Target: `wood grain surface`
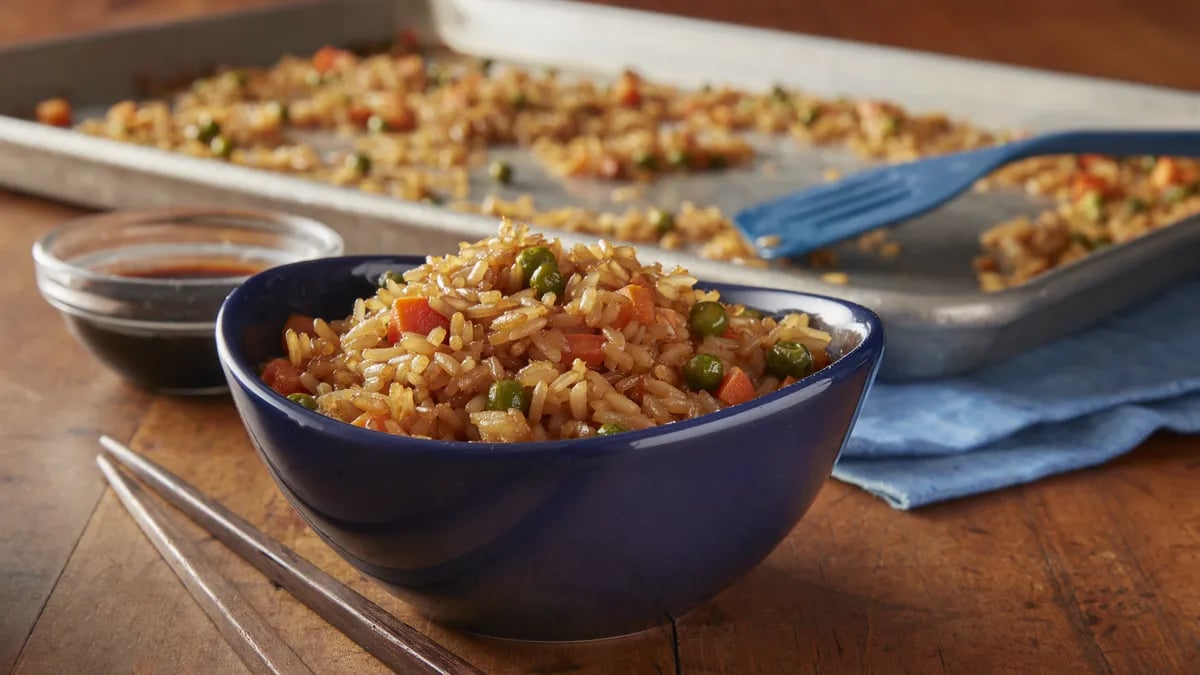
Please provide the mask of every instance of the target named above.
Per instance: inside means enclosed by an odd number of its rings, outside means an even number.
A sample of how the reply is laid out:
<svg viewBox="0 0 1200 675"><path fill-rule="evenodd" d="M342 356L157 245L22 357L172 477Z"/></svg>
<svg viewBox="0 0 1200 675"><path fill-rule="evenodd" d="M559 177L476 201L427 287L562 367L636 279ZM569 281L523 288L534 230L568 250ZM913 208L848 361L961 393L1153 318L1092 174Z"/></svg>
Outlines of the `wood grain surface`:
<svg viewBox="0 0 1200 675"><path fill-rule="evenodd" d="M1200 3L1186 0L928 0L913 2L893 0L742 0L738 2L715 0L590 0L596 3L862 41L974 58L1189 89L1200 89L1200 69L1195 66L1200 50ZM0 42L35 39L90 30L100 26L122 26L193 16L207 12L279 4L290 0L108 0L92 2L73 0L3 0L0 4Z"/></svg>
<svg viewBox="0 0 1200 675"><path fill-rule="evenodd" d="M127 442L488 673L560 673L1049 672L1189 673L1200 659L1200 439L1159 435L1128 456L1099 468L904 515L854 488L830 481L805 519L764 563L720 596L678 621L631 638L576 645L532 645L472 638L429 624L345 563L311 533L279 493L254 455L228 398L178 399L151 396L123 383L82 352L36 289L29 249L36 237L78 210L0 191L0 300L10 322L0 364L9 388L0 416L0 669L26 673L243 673L242 664L110 492L92 463L101 432ZM1161 0L1048 3L1034 0L898 3L881 0L723 3L676 0L620 0L621 4L1184 87L1200 88L1195 47L1200 4ZM381 673L382 665L204 533L193 527L187 533L316 673ZM86 4L66 0L0 1L0 41L13 41L192 15L279 0L127 0Z"/></svg>

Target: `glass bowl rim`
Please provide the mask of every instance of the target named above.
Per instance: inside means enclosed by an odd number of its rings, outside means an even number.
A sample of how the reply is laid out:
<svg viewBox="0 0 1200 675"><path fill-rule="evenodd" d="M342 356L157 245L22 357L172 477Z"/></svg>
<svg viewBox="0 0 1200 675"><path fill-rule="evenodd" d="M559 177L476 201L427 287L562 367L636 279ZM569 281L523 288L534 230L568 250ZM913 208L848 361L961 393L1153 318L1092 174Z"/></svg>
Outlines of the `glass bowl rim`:
<svg viewBox="0 0 1200 675"><path fill-rule="evenodd" d="M106 225L121 227L139 224L182 222L218 217L265 225L284 235L312 242L318 250L318 257L338 256L344 252L344 241L338 233L328 226L314 219L294 214L264 209L203 206L172 206L152 208L115 210L72 218L40 236L33 245L33 257L37 267L47 272L65 274L82 281L99 281L147 287L177 286L192 287L234 286L254 274L194 278L172 277L135 277L99 271L73 264L52 253L53 247L64 235L91 227L100 228ZM283 264L298 262L306 258L293 258Z"/></svg>

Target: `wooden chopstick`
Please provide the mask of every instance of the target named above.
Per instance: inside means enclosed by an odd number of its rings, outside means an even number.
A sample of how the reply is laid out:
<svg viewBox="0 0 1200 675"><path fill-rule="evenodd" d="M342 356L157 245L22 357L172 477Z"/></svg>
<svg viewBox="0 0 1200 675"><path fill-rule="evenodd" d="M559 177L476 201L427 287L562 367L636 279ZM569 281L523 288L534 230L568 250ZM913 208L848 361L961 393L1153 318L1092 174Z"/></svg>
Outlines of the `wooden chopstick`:
<svg viewBox="0 0 1200 675"><path fill-rule="evenodd" d="M220 504L206 497L182 479L109 437L101 436L100 442L115 460L144 481L153 490L196 522L203 528L389 667L398 672L422 672L443 675L482 675L482 672L320 569L277 541L269 537Z"/></svg>
<svg viewBox="0 0 1200 675"><path fill-rule="evenodd" d="M313 673L287 644L216 570L200 552L193 542L170 521L163 508L157 504L134 482L120 473L103 455L97 455L96 462L113 490L136 522L251 672L278 675Z"/></svg>

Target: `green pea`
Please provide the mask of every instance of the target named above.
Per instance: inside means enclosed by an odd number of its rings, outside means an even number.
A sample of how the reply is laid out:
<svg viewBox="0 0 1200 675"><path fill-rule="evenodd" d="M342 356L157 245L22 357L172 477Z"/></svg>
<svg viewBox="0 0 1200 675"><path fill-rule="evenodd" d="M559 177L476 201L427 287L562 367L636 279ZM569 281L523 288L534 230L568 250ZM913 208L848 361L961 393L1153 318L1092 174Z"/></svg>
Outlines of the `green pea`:
<svg viewBox="0 0 1200 675"><path fill-rule="evenodd" d="M245 87L249 80L249 76L246 72L239 70L231 71L226 73L226 77L231 84L237 87Z"/></svg>
<svg viewBox="0 0 1200 675"><path fill-rule="evenodd" d="M279 101L273 101L268 104L268 109L280 120L285 123L289 121L290 117L290 113L287 104Z"/></svg>
<svg viewBox="0 0 1200 675"><path fill-rule="evenodd" d="M725 308L719 302L711 301L702 301L693 305L689 313L689 325L692 331L701 336L722 335L728 327L729 323Z"/></svg>
<svg viewBox="0 0 1200 675"><path fill-rule="evenodd" d="M401 273L390 270L382 273L377 280L377 285L381 288L387 288L388 284L387 282L391 281L400 286L404 286L406 283Z"/></svg>
<svg viewBox="0 0 1200 675"><path fill-rule="evenodd" d="M883 135L888 136L892 136L898 133L900 129L900 119L894 116L886 116L883 121L881 128Z"/></svg>
<svg viewBox="0 0 1200 675"><path fill-rule="evenodd" d="M1100 235L1094 238L1080 232L1071 232L1071 239L1087 250L1092 251L1111 245L1111 240L1105 235Z"/></svg>
<svg viewBox="0 0 1200 675"><path fill-rule="evenodd" d="M227 159L231 156L234 147L231 140L224 136L218 135L210 140L210 151L216 156Z"/></svg>
<svg viewBox="0 0 1200 675"><path fill-rule="evenodd" d="M738 316L756 319L763 319L766 315L763 311L755 308L744 306Z"/></svg>
<svg viewBox="0 0 1200 675"><path fill-rule="evenodd" d="M724 369L719 359L707 354L697 354L686 363L683 370L684 378L689 388L696 390L715 391L720 385L724 377Z"/></svg>
<svg viewBox="0 0 1200 675"><path fill-rule="evenodd" d="M537 246L522 250L518 255L516 259L517 264L521 269L524 282L528 284L534 272L540 267L545 264L551 264L557 267L557 259L551 250L545 246Z"/></svg>
<svg viewBox="0 0 1200 675"><path fill-rule="evenodd" d="M1157 162L1157 157L1153 155L1146 155L1141 157L1140 161L1142 169L1148 171L1153 169Z"/></svg>
<svg viewBox="0 0 1200 675"><path fill-rule="evenodd" d="M622 425L617 423L605 423L600 426L597 431L597 435L613 435L629 431L628 429Z"/></svg>
<svg viewBox="0 0 1200 675"><path fill-rule="evenodd" d="M817 108L813 106L805 106L798 111L797 116L798 121L806 127L811 125L816 121L819 116L819 112Z"/></svg>
<svg viewBox="0 0 1200 675"><path fill-rule="evenodd" d="M1129 200L1127 204L1128 209L1131 214L1137 214L1145 212L1147 210L1148 206L1147 202L1139 198L1135 197Z"/></svg>
<svg viewBox="0 0 1200 675"><path fill-rule="evenodd" d="M287 399L311 411L318 411L318 406L315 398L311 395L303 393L294 393L287 396Z"/></svg>
<svg viewBox="0 0 1200 675"><path fill-rule="evenodd" d="M516 409L527 415L532 399L532 389L523 386L515 380L506 379L494 382L489 389L487 396L487 402L486 406L488 410L501 410Z"/></svg>
<svg viewBox="0 0 1200 675"><path fill-rule="evenodd" d="M1092 191L1083 196L1080 202L1080 206L1083 212L1090 220L1097 221L1101 220L1104 215L1104 206L1103 197L1098 191Z"/></svg>
<svg viewBox="0 0 1200 675"><path fill-rule="evenodd" d="M727 158L723 155L719 154L711 154L709 157L709 167L714 170L720 170L726 168L728 164Z"/></svg>
<svg viewBox="0 0 1200 675"><path fill-rule="evenodd" d="M789 98L789 94L782 86L777 84L772 88L771 93L772 98L780 102L786 102Z"/></svg>
<svg viewBox="0 0 1200 675"><path fill-rule="evenodd" d="M484 58L479 61L479 68L480 72L484 75L488 75L493 67L494 63L493 59L488 58Z"/></svg>
<svg viewBox="0 0 1200 675"><path fill-rule="evenodd" d="M502 161L497 161L489 165L488 172L492 179L502 184L506 184L512 181L513 173L513 167L509 163Z"/></svg>
<svg viewBox="0 0 1200 675"><path fill-rule="evenodd" d="M316 70L311 70L305 74L305 82L308 87L317 87L324 83L325 80L320 72Z"/></svg>
<svg viewBox="0 0 1200 675"><path fill-rule="evenodd" d="M367 121L367 126L368 130L377 133L387 132L389 128L386 119L379 115L372 114Z"/></svg>
<svg viewBox="0 0 1200 675"><path fill-rule="evenodd" d="M427 88L433 88L452 83L453 79L451 75L444 69L435 65L430 65L426 72L427 81L426 79Z"/></svg>
<svg viewBox="0 0 1200 675"><path fill-rule="evenodd" d="M655 156L651 153L643 151L639 151L633 155L634 164L641 169L652 171L657 167L657 162Z"/></svg>
<svg viewBox="0 0 1200 675"><path fill-rule="evenodd" d="M524 108L528 102L525 94L521 91L517 91L509 99L510 106L515 110L520 110Z"/></svg>
<svg viewBox="0 0 1200 675"><path fill-rule="evenodd" d="M434 193L430 193L423 196L420 201L424 203L435 205L440 205L444 204L445 200L440 196Z"/></svg>
<svg viewBox="0 0 1200 675"><path fill-rule="evenodd" d="M188 135L204 143L209 143L221 133L221 127L219 123L208 117L204 117L199 120L198 124L188 129Z"/></svg>
<svg viewBox="0 0 1200 675"><path fill-rule="evenodd" d="M529 282L530 287L540 296L550 293L554 293L558 299L562 299L566 286L566 280L558 269L556 264L544 263L537 268L530 277Z"/></svg>
<svg viewBox="0 0 1200 675"><path fill-rule="evenodd" d="M1162 199L1167 203L1174 203L1182 200L1187 194L1187 190L1185 187L1178 185L1173 185L1162 193Z"/></svg>
<svg viewBox="0 0 1200 675"><path fill-rule="evenodd" d="M796 378L802 378L810 373L813 361L811 353L806 346L801 343L793 341L778 341L766 352L766 371L781 378L789 376Z"/></svg>
<svg viewBox="0 0 1200 675"><path fill-rule="evenodd" d="M713 87L711 83L706 82L701 86L700 91L703 93L712 93Z"/></svg>
<svg viewBox="0 0 1200 675"><path fill-rule="evenodd" d="M691 164L691 158L689 154L683 151L675 149L667 153L667 163L673 167L680 168L688 168Z"/></svg>
<svg viewBox="0 0 1200 675"><path fill-rule="evenodd" d="M370 157L363 153L359 152L348 156L346 162L348 166L352 168L361 175L365 175L371 172L372 164Z"/></svg>
<svg viewBox="0 0 1200 675"><path fill-rule="evenodd" d="M649 213L648 217L650 223L660 235L675 229L675 220L672 214L662 209L654 208Z"/></svg>

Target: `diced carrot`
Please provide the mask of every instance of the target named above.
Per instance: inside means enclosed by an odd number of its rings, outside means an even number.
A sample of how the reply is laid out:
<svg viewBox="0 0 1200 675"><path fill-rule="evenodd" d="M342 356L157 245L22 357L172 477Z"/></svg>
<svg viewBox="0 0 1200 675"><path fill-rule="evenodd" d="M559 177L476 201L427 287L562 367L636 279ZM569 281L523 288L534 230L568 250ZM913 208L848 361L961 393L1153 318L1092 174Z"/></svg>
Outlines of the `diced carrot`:
<svg viewBox="0 0 1200 675"><path fill-rule="evenodd" d="M398 44L399 48L406 52L415 52L421 47L420 38L416 30L411 28L405 28L399 33Z"/></svg>
<svg viewBox="0 0 1200 675"><path fill-rule="evenodd" d="M324 46L315 53L312 58L312 63L314 67L319 73L324 74L337 67L344 62L352 61L354 57L351 53L331 46Z"/></svg>
<svg viewBox="0 0 1200 675"><path fill-rule="evenodd" d="M403 132L412 131L416 126L416 118L412 110L405 105L398 105L394 109L390 109L384 117L389 131Z"/></svg>
<svg viewBox="0 0 1200 675"><path fill-rule="evenodd" d="M1070 190L1071 196L1073 200L1077 200L1081 198L1089 192L1096 192L1103 196L1108 196L1112 191L1112 187L1106 179L1089 173L1079 173L1072 180Z"/></svg>
<svg viewBox="0 0 1200 675"><path fill-rule="evenodd" d="M780 388L786 387L799 381L796 378L789 375L781 382Z"/></svg>
<svg viewBox="0 0 1200 675"><path fill-rule="evenodd" d="M565 361L570 364L575 359L581 359L588 365L592 367L599 367L604 363L605 357L603 349L606 339L603 335L589 334L565 334L568 345L568 349L565 355Z"/></svg>
<svg viewBox="0 0 1200 675"><path fill-rule="evenodd" d="M390 342L395 343L401 338L401 334L405 332L412 332L426 335L436 327L449 328L449 320L432 308L427 298L406 297L396 298L393 304L392 315L389 321L388 333Z"/></svg>
<svg viewBox="0 0 1200 675"><path fill-rule="evenodd" d="M1167 157L1159 157L1150 175L1150 180L1156 187L1163 188L1187 183L1189 177L1183 166L1173 158Z"/></svg>
<svg viewBox="0 0 1200 675"><path fill-rule="evenodd" d="M37 121L44 124L61 127L70 127L72 118L72 109L70 103L64 98L54 98L37 103L35 114Z"/></svg>
<svg viewBox="0 0 1200 675"><path fill-rule="evenodd" d="M279 358L266 364L261 376L264 383L272 389L284 396L297 393L307 393L300 381L300 373L287 359Z"/></svg>
<svg viewBox="0 0 1200 675"><path fill-rule="evenodd" d="M314 325L314 321L313 317L296 313L292 313L285 323L284 330L292 330L298 334L307 334L311 336L315 335Z"/></svg>
<svg viewBox="0 0 1200 675"><path fill-rule="evenodd" d="M616 99L620 104L626 107L637 107L642 103L642 98L640 88L641 81L639 76L631 71L626 71L618 78L613 87L613 92Z"/></svg>
<svg viewBox="0 0 1200 675"><path fill-rule="evenodd" d="M632 320L633 314L633 307L632 300L628 302L622 302L619 307L618 313L612 323L613 327L619 330L624 328Z"/></svg>
<svg viewBox="0 0 1200 675"><path fill-rule="evenodd" d="M354 419L351 423L354 426L367 429L374 431L386 431L385 418L381 416L368 414L364 412Z"/></svg>
<svg viewBox="0 0 1200 675"><path fill-rule="evenodd" d="M637 284L630 284L620 289L618 293L627 297L630 301L629 315L619 327L623 327L629 320L633 320L644 325L648 325L654 322L655 315L653 293L645 287ZM618 321L621 321L621 314L618 314Z"/></svg>
<svg viewBox="0 0 1200 675"><path fill-rule="evenodd" d="M725 330L721 335L722 338L735 338L736 334L731 326L727 326Z"/></svg>
<svg viewBox="0 0 1200 675"><path fill-rule="evenodd" d="M717 398L728 405L736 405L753 399L755 393L753 385L748 375L741 368L733 367L725 376L717 391Z"/></svg>
<svg viewBox="0 0 1200 675"><path fill-rule="evenodd" d="M359 127L365 127L368 120L373 114L370 108L360 105L355 104L348 107L346 114L350 122Z"/></svg>

